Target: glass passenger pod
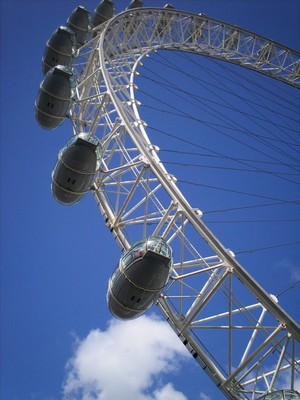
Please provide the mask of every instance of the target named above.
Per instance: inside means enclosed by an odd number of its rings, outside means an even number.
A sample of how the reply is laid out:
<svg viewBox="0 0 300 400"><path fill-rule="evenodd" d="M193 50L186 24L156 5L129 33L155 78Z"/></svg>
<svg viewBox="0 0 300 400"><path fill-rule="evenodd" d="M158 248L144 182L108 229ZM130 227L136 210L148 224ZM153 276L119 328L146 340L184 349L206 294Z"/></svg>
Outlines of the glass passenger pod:
<svg viewBox="0 0 300 400"><path fill-rule="evenodd" d="M89 192L95 180L96 173L99 170L102 158L102 148L98 139L95 137L87 133L82 133L75 136L59 151L58 160L52 174L52 183L51 187L54 198L60 203L66 205L71 205L77 202L88 192Z"/></svg>
<svg viewBox="0 0 300 400"><path fill-rule="evenodd" d="M78 139L87 143L90 143L92 148L94 149L96 156L96 161L97 159L95 171L93 171L93 174L99 170L102 160L103 153L101 144L100 143L99 139L95 136L87 132L84 132L77 135L73 136L59 152L58 158L61 162L63 154L72 146L78 142ZM80 172L82 171L78 171L76 172Z"/></svg>
<svg viewBox="0 0 300 400"><path fill-rule="evenodd" d="M77 48L86 43L87 36L88 34L91 30L92 19L91 14L86 8L82 6L78 6L77 8L73 10L67 21L67 26L75 33L77 44Z"/></svg>
<svg viewBox="0 0 300 400"><path fill-rule="evenodd" d="M265 394L266 395L260 397L256 400L300 400L300 396L299 392L292 390L279 390L281 391L276 391L271 393Z"/></svg>
<svg viewBox="0 0 300 400"><path fill-rule="evenodd" d="M44 75L52 68L57 65L63 65L69 67L71 66L72 60L76 53L76 37L74 31L65 26L61 26L52 33L51 38L47 41L42 61L42 68Z"/></svg>
<svg viewBox="0 0 300 400"><path fill-rule="evenodd" d="M150 308L156 302L165 286L168 282L173 265L172 260L172 251L170 247L163 238L156 236L151 236L136 243L122 256L118 265L108 283L107 301L110 312L115 316L122 319L129 319L138 317Z"/></svg>
<svg viewBox="0 0 300 400"><path fill-rule="evenodd" d="M92 17L92 27L97 27L111 18L115 15L115 7L114 3L110 0L102 0L96 8Z"/></svg>
<svg viewBox="0 0 300 400"><path fill-rule="evenodd" d="M71 68L61 65L57 65L48 71L40 85L35 104L35 115L37 121L42 128L51 130L59 126L61 122L65 119L70 110L75 93L76 82L72 72Z"/></svg>

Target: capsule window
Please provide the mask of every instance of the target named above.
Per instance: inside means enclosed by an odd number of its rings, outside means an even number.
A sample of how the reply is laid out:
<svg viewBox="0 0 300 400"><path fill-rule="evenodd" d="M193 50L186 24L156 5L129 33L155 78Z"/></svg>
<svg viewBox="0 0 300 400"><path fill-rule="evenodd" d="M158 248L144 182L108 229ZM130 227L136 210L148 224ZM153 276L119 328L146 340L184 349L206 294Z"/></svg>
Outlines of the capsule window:
<svg viewBox="0 0 300 400"><path fill-rule="evenodd" d="M48 108L52 108L53 110L54 104L54 103L47 102L47 106Z"/></svg>
<svg viewBox="0 0 300 400"><path fill-rule="evenodd" d="M134 295L133 295L130 300L133 301L134 301L135 297Z"/></svg>

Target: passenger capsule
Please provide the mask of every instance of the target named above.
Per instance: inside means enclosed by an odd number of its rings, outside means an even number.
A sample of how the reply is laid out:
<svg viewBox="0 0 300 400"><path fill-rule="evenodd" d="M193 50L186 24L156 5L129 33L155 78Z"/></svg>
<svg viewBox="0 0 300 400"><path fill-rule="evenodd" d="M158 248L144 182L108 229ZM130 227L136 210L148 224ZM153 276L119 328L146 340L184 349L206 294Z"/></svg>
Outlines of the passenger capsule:
<svg viewBox="0 0 300 400"><path fill-rule="evenodd" d="M143 6L143 1L139 0L132 0L126 8L126 10L128 10L136 8L142 8Z"/></svg>
<svg viewBox="0 0 300 400"><path fill-rule="evenodd" d="M264 395L257 400L300 400L300 396L299 392L292 390L280 390L278 391L272 392Z"/></svg>
<svg viewBox="0 0 300 400"><path fill-rule="evenodd" d="M79 6L75 9L74 9L67 21L67 27L73 31L75 33L76 39L77 48L85 44L87 37L88 34L91 29L91 15L89 11L83 6Z"/></svg>
<svg viewBox="0 0 300 400"><path fill-rule="evenodd" d="M102 153L102 149L98 139L85 133L73 137L59 153L57 163L52 174L52 194L57 201L65 205L70 205L79 201L90 189L94 181L96 172L98 171L101 161Z"/></svg>
<svg viewBox="0 0 300 400"><path fill-rule="evenodd" d="M70 29L62 26L55 30L47 43L42 60L42 70L45 75L53 66L59 65L70 66L74 55L76 51L76 37L74 32Z"/></svg>
<svg viewBox="0 0 300 400"><path fill-rule="evenodd" d="M35 104L35 116L37 121L42 128L51 130L57 127L66 117L69 111L74 91L74 81L72 72L69 68L62 66L57 66L48 71L40 86L39 92L38 92Z"/></svg>
<svg viewBox="0 0 300 400"><path fill-rule="evenodd" d="M152 236L138 242L122 256L108 284L107 300L109 309L114 316L123 319L131 319L139 316L149 309L156 301L169 280L172 267L172 250L162 237Z"/></svg>
<svg viewBox="0 0 300 400"><path fill-rule="evenodd" d="M92 26L95 27L105 22L114 16L115 12L115 7L114 3L110 0L102 0L95 10L92 19Z"/></svg>

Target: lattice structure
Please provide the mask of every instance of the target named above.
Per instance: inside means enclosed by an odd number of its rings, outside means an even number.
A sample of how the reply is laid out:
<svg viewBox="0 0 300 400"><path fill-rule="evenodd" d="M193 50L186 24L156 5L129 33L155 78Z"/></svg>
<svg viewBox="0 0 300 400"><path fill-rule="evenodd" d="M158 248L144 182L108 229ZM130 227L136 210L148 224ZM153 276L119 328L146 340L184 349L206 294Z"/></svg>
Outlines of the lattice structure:
<svg viewBox="0 0 300 400"><path fill-rule="evenodd" d="M266 39L233 26L198 15L173 10L144 8L132 10L119 14L96 30L93 39L80 49L74 65L77 81L76 96L70 115L75 134L87 132L100 138L104 153L102 167L93 189L98 206L107 226L122 250L128 249L134 242L150 235L160 235L172 246L175 264L171 280L158 303L158 307L177 335L195 359L228 399L254 399L263 393L284 387L293 388L300 375L299 345L300 328L277 303L277 299L265 292L237 261L233 253L224 247L202 221L200 209L193 209L176 185L176 178L168 173L158 157L159 149L151 143L147 135L147 124L139 117L135 80L139 64L148 53L162 49L185 51L217 58L255 70L299 88L300 82L300 58L298 53Z"/></svg>

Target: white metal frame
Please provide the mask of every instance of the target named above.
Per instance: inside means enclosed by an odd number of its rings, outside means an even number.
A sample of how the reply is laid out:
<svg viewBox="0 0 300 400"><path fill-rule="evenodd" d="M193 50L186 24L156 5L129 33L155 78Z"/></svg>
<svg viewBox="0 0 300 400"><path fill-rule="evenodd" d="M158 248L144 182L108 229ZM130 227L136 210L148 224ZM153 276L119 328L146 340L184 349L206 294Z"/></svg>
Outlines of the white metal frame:
<svg viewBox="0 0 300 400"><path fill-rule="evenodd" d="M135 79L138 67L148 53L162 49L185 51L217 58L249 68L300 88L300 54L259 36L236 27L207 17L169 9L144 8L123 12L99 27L94 38L80 49L74 64L77 82L76 95L70 115L75 134L88 132L100 138L104 153L102 167L93 189L97 204L107 226L123 251L127 249L136 241L150 235L160 235L172 246L175 264L171 280L158 302L158 307L177 335L195 359L228 399L253 399L266 392L281 388L284 384L293 390L296 380L300 380L300 366L299 353L300 327L279 305L276 298L268 294L237 261L232 251L226 249L202 221L200 210L192 207L176 185L176 178L170 175L160 161L157 147L151 143L147 135L147 125L139 116Z"/></svg>

